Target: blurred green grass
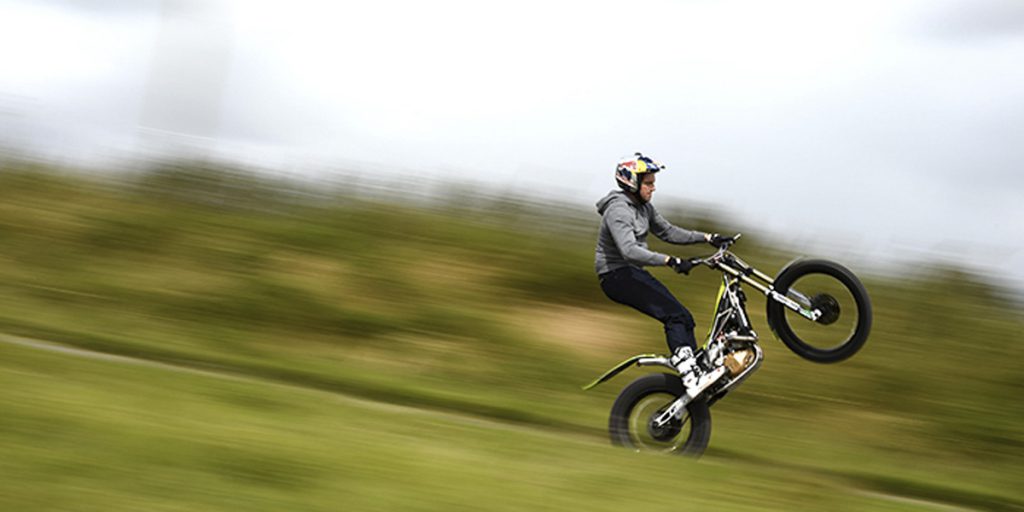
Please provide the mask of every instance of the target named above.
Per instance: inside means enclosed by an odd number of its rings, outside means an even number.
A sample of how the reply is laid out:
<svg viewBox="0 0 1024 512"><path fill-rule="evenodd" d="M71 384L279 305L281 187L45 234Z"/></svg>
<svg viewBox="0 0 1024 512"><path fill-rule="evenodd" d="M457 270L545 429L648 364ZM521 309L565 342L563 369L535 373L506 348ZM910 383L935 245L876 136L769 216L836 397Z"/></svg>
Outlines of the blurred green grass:
<svg viewBox="0 0 1024 512"><path fill-rule="evenodd" d="M597 215L561 205L539 205L477 197L432 202L357 191L309 189L203 163L174 163L118 179L90 177L22 164L8 164L0 170L0 332L50 340L87 349L227 373L553 430L566 442L601 443L608 406L631 373L589 394L578 387L628 354L664 350L660 326L606 300L598 289L591 267ZM771 340L759 299L751 296L750 309L769 358L755 377L713 410L715 425L711 454L727 461L724 472L769 461L794 471L860 482L865 488L973 507L1010 510L1024 502L1018 483L1024 475L1024 403L1018 397L1024 383L1018 334L1024 326L1019 305L957 268L910 276L866 278L876 312L875 329L864 351L849 362L827 367L804 362ZM89 386L62 389L65 400L52 409L23 398L47 389L13 379L0 390L0 413L62 416L79 398L88 403ZM718 283L712 272L697 272L689 279L661 274L694 313L703 333ZM793 256L755 243L750 231L736 251L764 271L774 271ZM56 455L42 450L37 461L25 454L19 468L40 486ZM664 467L692 476L704 470L676 460L641 459L662 469L621 477L658 480ZM736 230L701 212L669 212L687 226L720 231ZM104 365L96 374L145 388L153 377L124 375ZM78 364L39 357L36 370ZM83 439L105 436L103 427L81 428ZM105 421L108 398L96 402L96 421ZM13 443L21 429L5 429L2 442ZM399 412L389 423L415 422L408 412ZM180 399L198 400L203 391L190 388ZM381 446L375 465L394 455ZM285 407L273 413L279 421L293 414ZM133 444L134 457L145 457L146 447ZM159 422L138 426L142 437ZM480 450L503 449L496 439ZM547 464L572 464L554 455ZM263 391L247 390L236 394L262 396ZM283 435L276 426L262 434ZM217 411L231 419L238 411Z"/></svg>
<svg viewBox="0 0 1024 512"><path fill-rule="evenodd" d="M183 372L175 369L89 359L0 344L0 374L4 411L0 419L0 471L0 506L5 510L61 511L284 510L482 510L504 511L585 509L590 510L678 510L680 506L732 510L798 509L843 510L930 510L935 504L910 500L842 475L755 462L708 459L698 465L673 457L639 455L611 447L600 438L483 423L468 417L384 406L300 388Z"/></svg>

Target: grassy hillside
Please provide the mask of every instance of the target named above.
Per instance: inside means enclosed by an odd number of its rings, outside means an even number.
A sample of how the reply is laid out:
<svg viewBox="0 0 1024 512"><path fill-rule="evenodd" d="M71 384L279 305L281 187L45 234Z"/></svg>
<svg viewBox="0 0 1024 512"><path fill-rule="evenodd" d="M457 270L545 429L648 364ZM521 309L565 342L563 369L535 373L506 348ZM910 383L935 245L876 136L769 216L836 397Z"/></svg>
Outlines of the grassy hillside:
<svg viewBox="0 0 1024 512"><path fill-rule="evenodd" d="M566 207L457 195L441 203L356 190L345 193L265 181L243 173L180 163L112 181L10 164L0 170L0 331L101 351L478 417L601 441L610 400L635 372L587 394L578 387L629 354L664 350L660 326L603 298L591 271L596 215ZM1024 325L1019 309L970 276L950 268L907 280L890 277L865 280L876 311L875 329L864 351L848 362L825 367L802 361L772 339L762 314L763 300L752 297L750 306L768 356L763 368L738 391L715 407L711 457L727 461L726 473L765 464L852 482L869 489L964 506L1006 510L1024 507L1018 483L1024 475L1024 378L1018 334ZM656 270L695 313L699 333L706 329L717 278L704 268L687 279ZM43 415L31 402L34 386L9 367L0 395L0 414ZM793 255L756 245L749 231L735 251L766 271L772 272ZM0 429L0 441L14 445L32 424L12 423ZM46 475L45 462L27 454L16 464L30 475ZM715 220L674 214L681 224L714 230ZM457 440L462 433L439 428L432 436ZM74 402L74 387L61 391L64 403ZM80 436L101 435L95 426L84 426ZM522 454L494 453L494 460L528 454L527 444ZM267 436L279 435L279 426L267 426ZM695 255L699 247L676 252Z"/></svg>
<svg viewBox="0 0 1024 512"><path fill-rule="evenodd" d="M644 510L669 511L685 506L713 510L930 510L930 503L908 505L906 499L873 482L797 467L777 467L757 463L693 464L673 457L643 456L612 447L600 438L513 427L506 424L351 400L302 388L277 386L256 380L232 380L159 368L120 364L0 345L0 385L4 390L4 413L0 418L0 472L0 508L5 510L60 511L261 511L414 510L561 511L578 507L596 511Z"/></svg>

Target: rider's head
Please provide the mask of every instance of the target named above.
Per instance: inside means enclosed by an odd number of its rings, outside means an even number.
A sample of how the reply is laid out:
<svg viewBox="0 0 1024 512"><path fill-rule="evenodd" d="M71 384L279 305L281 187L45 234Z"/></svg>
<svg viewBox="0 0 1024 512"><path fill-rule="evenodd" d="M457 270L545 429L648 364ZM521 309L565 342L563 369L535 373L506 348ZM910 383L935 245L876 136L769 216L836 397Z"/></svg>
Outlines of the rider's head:
<svg viewBox="0 0 1024 512"><path fill-rule="evenodd" d="M616 165L616 181L619 187L643 202L648 202L655 189L654 184L654 174L666 167L662 164L637 152L634 156L623 159Z"/></svg>

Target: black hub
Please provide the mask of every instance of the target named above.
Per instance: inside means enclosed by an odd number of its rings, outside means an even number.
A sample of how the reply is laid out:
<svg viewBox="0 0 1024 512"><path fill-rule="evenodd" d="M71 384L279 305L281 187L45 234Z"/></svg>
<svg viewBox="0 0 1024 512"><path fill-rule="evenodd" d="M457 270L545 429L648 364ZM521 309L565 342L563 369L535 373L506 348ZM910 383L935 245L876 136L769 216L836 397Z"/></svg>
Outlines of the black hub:
<svg viewBox="0 0 1024 512"><path fill-rule="evenodd" d="M673 439L681 432L683 424L679 419L673 418L667 423L660 427L655 424L655 419L665 412L665 408L654 413L649 420L647 428L649 435L655 440L661 442L667 442Z"/></svg>
<svg viewBox="0 0 1024 512"><path fill-rule="evenodd" d="M811 299L811 308L820 311L821 315L817 320L818 324L829 325L835 322L840 317L840 306L837 300L830 295L823 293L815 295Z"/></svg>

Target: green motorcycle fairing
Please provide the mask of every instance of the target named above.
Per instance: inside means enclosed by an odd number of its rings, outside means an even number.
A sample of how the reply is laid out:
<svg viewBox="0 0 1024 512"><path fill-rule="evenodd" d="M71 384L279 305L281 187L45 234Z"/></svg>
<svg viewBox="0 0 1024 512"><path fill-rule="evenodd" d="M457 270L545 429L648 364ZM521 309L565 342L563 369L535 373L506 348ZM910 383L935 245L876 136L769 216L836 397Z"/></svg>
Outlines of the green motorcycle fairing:
<svg viewBox="0 0 1024 512"><path fill-rule="evenodd" d="M589 384L581 388L585 391L593 388L602 383L607 381L636 363L641 359L659 357L657 354L639 354L623 361Z"/></svg>

